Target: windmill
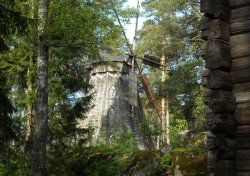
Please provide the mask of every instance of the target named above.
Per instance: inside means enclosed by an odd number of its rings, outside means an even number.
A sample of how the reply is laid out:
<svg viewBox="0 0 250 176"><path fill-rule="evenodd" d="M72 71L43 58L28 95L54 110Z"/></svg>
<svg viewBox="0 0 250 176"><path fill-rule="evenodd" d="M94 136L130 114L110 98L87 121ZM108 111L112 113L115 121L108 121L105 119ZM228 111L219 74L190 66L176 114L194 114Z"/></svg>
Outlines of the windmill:
<svg viewBox="0 0 250 176"><path fill-rule="evenodd" d="M166 81L165 80L165 70L166 72L165 58L161 59L153 56L147 55L145 55L142 57L137 56L134 51L136 40L138 25L139 14L138 13L136 17L135 32L133 43L133 49L129 43L128 39L122 25L121 21L117 12L114 8L113 10L119 23L121 29L126 40L126 43L128 47L130 52L128 56L127 62L130 62L133 70L133 73L135 73L134 68L136 67L138 70L138 79L140 82L145 92L149 102L150 107L154 110L157 116L158 127L165 133L165 130L168 125L169 121L166 117L165 111L165 107L164 103L165 103L164 99L162 99L162 108L160 112L160 110L153 92L150 83L146 74L143 74L141 64L140 67L137 61L138 59L142 59L142 64L144 64L157 69L162 70L162 82ZM157 142L157 149L161 148L160 147L160 137L158 137ZM137 0L137 8L139 11L140 5L139 0ZM162 140L164 141L165 140L165 136L163 134ZM169 140L167 136L166 142L169 143ZM164 120L166 121L168 122L164 122Z"/></svg>

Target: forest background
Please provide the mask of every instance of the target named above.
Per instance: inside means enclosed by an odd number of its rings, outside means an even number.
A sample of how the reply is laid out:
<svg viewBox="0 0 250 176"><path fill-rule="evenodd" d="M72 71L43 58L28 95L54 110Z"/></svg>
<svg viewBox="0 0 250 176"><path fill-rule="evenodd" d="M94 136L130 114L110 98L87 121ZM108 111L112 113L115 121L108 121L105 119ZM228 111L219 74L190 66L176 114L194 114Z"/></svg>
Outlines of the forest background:
<svg viewBox="0 0 250 176"><path fill-rule="evenodd" d="M122 173L126 171L116 167L127 160L115 161L107 168L107 163L97 164L99 168L91 168L89 164L92 158L87 156L94 153L102 153L114 151L119 153L126 151L137 151L127 144L126 149L112 149L102 146L98 149L94 148L87 150L84 144L91 138L91 129L77 129L77 120L84 118L91 105L92 96L86 96L86 90L89 86L88 81L89 65L97 60L101 60L100 51L105 51L111 53L124 53L129 51L121 28L118 24L114 9L118 14L124 26L139 13L137 9L126 7L126 0L117 0L113 1L105 0L58 0L23 0L19 1L7 0L0 0L0 6L0 58L0 81L1 85L0 90L0 116L1 120L0 127L0 175L91 175L106 172L108 176L112 172ZM203 66L200 50L202 41L199 34L199 21L201 17L199 10L199 2L192 0L143 0L142 5L145 10L142 14L146 19L136 39L136 53L140 56L147 54L160 58L165 57L167 68L167 80L161 84L161 72L146 66L143 67L144 73L147 73L158 101L163 97L167 98L170 121L169 134L171 148L188 147L194 147L192 142L180 140L179 134L187 129L190 133L197 135L205 131L203 124L205 110L203 105L200 73ZM139 89L144 104L147 120L140 126L147 129L147 134L153 138L162 133L155 123L156 115L146 104L147 100L140 86ZM118 142L115 146L121 147Z"/></svg>

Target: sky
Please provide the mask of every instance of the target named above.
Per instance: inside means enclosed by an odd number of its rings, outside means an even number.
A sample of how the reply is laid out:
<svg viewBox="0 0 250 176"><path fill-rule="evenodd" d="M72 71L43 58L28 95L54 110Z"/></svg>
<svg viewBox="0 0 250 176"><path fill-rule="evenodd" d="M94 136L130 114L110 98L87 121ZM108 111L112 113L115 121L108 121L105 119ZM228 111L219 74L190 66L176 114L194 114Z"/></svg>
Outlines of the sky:
<svg viewBox="0 0 250 176"><path fill-rule="evenodd" d="M130 24L126 25L125 27L126 31L126 35L131 43L132 41L133 43L133 40L135 32L135 26L136 20L134 17L132 20L131 18ZM128 5L130 7L135 7L136 9L137 5L137 0L128 0L127 4L125 5ZM138 30L141 29L142 26L144 21L145 21L145 18L139 17L138 26Z"/></svg>

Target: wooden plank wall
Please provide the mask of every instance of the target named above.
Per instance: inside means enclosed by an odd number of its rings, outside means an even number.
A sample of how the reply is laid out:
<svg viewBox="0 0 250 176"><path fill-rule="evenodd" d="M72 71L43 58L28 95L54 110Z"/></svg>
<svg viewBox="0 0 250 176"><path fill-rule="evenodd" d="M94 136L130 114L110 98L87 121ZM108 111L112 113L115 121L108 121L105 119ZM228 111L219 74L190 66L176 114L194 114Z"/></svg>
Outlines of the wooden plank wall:
<svg viewBox="0 0 250 176"><path fill-rule="evenodd" d="M231 10L229 0L201 0L201 11L205 14L201 21L201 34L203 39L205 40L202 53L205 61L206 68L203 72L202 77L202 83L204 87L204 102L207 106L206 117L206 123L209 130L207 140L207 147L209 151L208 156L208 168L211 175L220 176L236 176L236 145L237 147L236 138L236 125L234 115L236 107L236 100L233 94L233 87L232 62L230 41L231 37L230 30L230 16ZM236 79L242 79L241 77Z"/></svg>
<svg viewBox="0 0 250 176"><path fill-rule="evenodd" d="M237 104L235 114L235 118L237 125L236 139L237 143L236 164L237 176L250 176L250 0L230 0L231 12L230 22L231 38L230 43L231 45L232 63L233 92L236 99Z"/></svg>

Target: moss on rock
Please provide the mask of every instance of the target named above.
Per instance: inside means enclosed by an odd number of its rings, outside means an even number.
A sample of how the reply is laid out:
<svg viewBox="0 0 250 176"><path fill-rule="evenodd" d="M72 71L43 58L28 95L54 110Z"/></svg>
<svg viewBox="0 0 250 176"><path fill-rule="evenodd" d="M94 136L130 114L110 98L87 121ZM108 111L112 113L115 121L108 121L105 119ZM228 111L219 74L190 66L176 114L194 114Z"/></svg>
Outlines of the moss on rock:
<svg viewBox="0 0 250 176"><path fill-rule="evenodd" d="M163 174L164 174L164 172L161 164L160 155L158 151L154 151L144 150L146 151L142 151L135 156L133 160L129 163L127 168L124 173L127 176L159 176Z"/></svg>
<svg viewBox="0 0 250 176"><path fill-rule="evenodd" d="M194 150L190 149L184 149L178 150L178 149L171 152L172 159L172 163L169 175L173 175L189 176L202 176L207 175L208 171L207 170L207 155L205 151Z"/></svg>

